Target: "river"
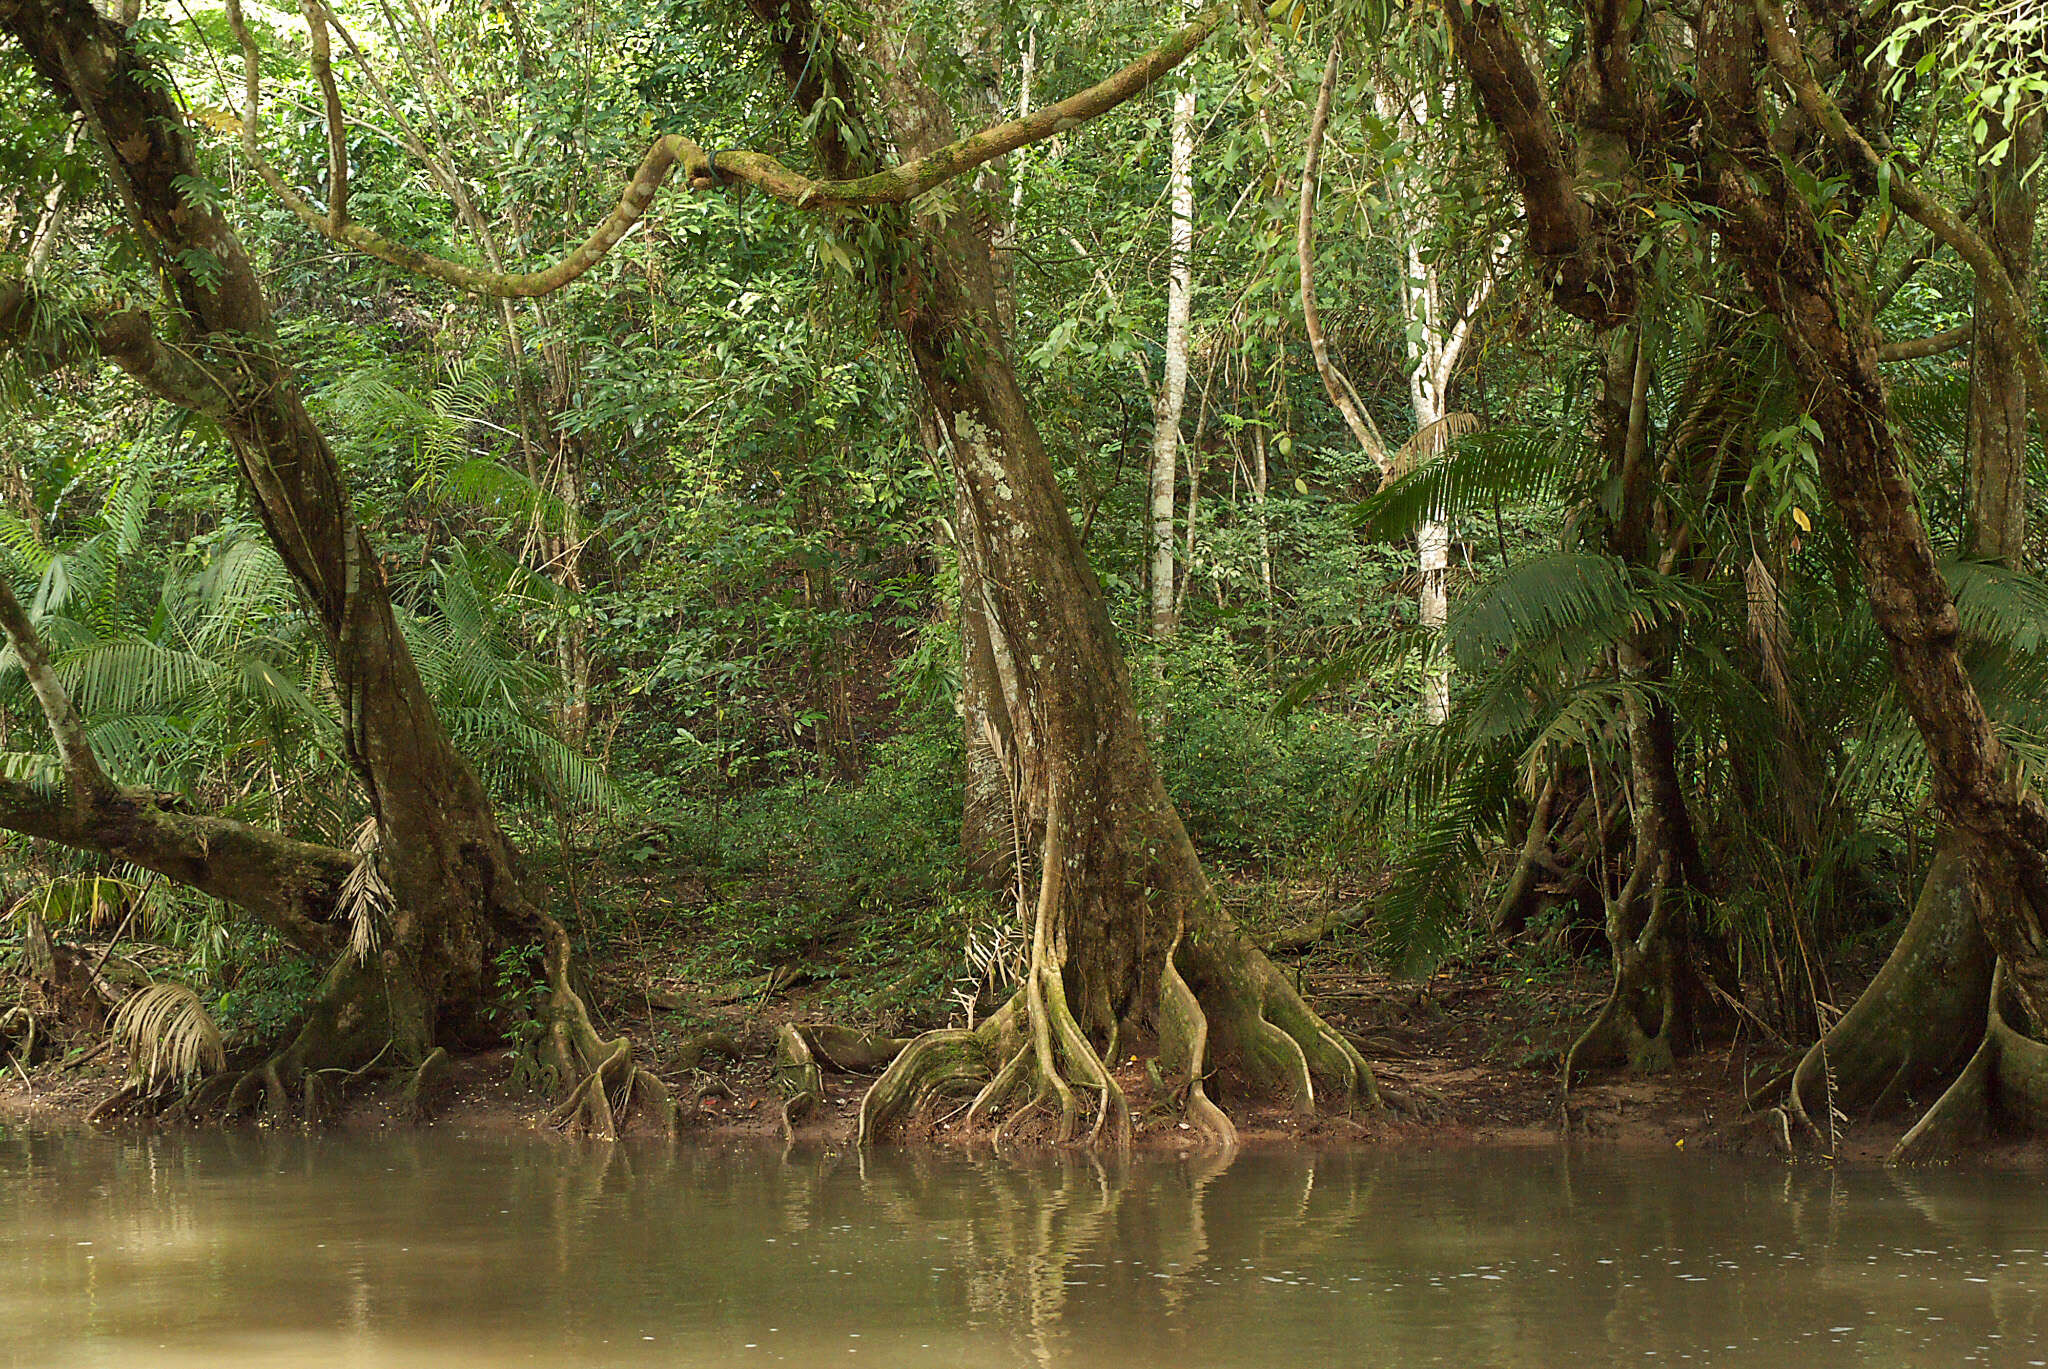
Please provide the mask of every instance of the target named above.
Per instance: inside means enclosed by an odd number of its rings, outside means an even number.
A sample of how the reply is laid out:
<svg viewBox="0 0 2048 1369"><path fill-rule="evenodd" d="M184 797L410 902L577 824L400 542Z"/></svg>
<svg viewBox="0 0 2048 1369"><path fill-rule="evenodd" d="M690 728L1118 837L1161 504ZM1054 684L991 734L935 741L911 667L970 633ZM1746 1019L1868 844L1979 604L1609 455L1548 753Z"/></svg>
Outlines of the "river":
<svg viewBox="0 0 2048 1369"><path fill-rule="evenodd" d="M318 1366L323 1369L639 1366L1070 1366L1075 1369L1650 1365L1837 1366L2043 1365L2048 1359L2048 1208L2038 1175L1818 1170L1696 1157L1540 1150L1140 1157L1120 1166L1075 1155L1011 1160L904 1151L857 1153L740 1148L581 1149L535 1139L473 1139L430 1130L394 1137L216 1134L143 1139L0 1130L0 1364L23 1369Z"/></svg>

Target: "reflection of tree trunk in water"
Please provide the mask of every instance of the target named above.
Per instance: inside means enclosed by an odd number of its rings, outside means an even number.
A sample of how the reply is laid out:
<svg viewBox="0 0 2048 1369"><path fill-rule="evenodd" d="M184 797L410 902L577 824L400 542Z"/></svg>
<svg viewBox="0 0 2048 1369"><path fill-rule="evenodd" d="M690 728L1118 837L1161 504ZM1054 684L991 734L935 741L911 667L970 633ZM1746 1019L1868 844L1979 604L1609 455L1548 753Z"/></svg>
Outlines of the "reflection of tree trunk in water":
<svg viewBox="0 0 2048 1369"><path fill-rule="evenodd" d="M899 218L880 284L884 310L903 336L962 493L961 545L978 553L990 619L1016 666L1012 733L1029 737L1035 757L1023 757L1025 811L1043 832L1031 967L1022 992L977 1032L934 1032L912 1044L870 1092L862 1110L863 1138L873 1138L936 1091L975 1091L977 1123L1016 1103L1023 1115L1050 1108L1061 1140L1073 1136L1082 1110L1075 1085L1094 1095L1095 1134L1124 1134L1129 1118L1105 1059L1155 1053L1169 1090L1186 1092L1194 1120L1222 1138L1232 1134L1202 1085L1214 1062L1243 1088L1283 1093L1305 1112L1317 1106L1319 1086L1342 1104L1378 1101L1370 1070L1354 1048L1318 1018L1219 905L1152 762L1100 587L1083 551L1013 368L999 320L985 224L955 212L940 218ZM777 25L778 56L800 107L808 111L829 87L855 120L861 82L824 46L812 50L815 20L807 4L752 0L757 13ZM917 39L893 33L870 48L884 59L891 141L907 157L950 140L951 117L916 74ZM826 124L816 147L829 175L866 169Z"/></svg>

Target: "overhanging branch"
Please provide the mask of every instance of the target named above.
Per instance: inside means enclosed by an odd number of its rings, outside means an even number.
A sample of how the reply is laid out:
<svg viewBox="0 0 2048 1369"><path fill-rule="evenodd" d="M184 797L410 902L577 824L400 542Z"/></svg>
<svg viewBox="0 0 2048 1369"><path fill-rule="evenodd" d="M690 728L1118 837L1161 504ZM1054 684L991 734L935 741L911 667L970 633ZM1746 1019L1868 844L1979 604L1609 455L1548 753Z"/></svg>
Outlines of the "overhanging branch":
<svg viewBox="0 0 2048 1369"><path fill-rule="evenodd" d="M40 374L101 358L117 364L153 395L191 411L218 417L230 411L232 388L217 372L159 337L147 310L128 309L102 315L68 306L51 307L23 278L0 279L0 348L12 350L29 373Z"/></svg>
<svg viewBox="0 0 2048 1369"><path fill-rule="evenodd" d="M1879 347L1879 360L1886 362L1892 362L1930 357L1958 348L1971 340L1975 329L1971 323L1965 323L1954 328L1923 337L1882 341Z"/></svg>
<svg viewBox="0 0 2048 1369"><path fill-rule="evenodd" d="M2030 313L1993 249L1951 210L1920 190L1897 163L1881 156L1818 84L1779 0L1753 0L1770 61L1808 117L1875 182L1888 184L1889 196L1898 207L1958 253L1972 267L2000 339L2019 361L2026 379L2029 401L2043 434L2048 436L2048 368L2028 322Z"/></svg>
<svg viewBox="0 0 2048 1369"><path fill-rule="evenodd" d="M63 779L60 792L20 779L0 777L0 828L126 861L247 909L300 948L317 955L331 955L341 938L326 919L354 861L346 852L292 840L277 833L236 822L178 812L150 790L123 788L109 777L92 751L84 721L58 678L39 634L4 579L0 579L0 629L25 675L51 731Z"/></svg>
<svg viewBox="0 0 2048 1369"><path fill-rule="evenodd" d="M504 298L527 298L549 294L574 281L602 259L639 222L678 163L694 189L730 182L749 184L790 205L811 210L850 210L905 203L966 172L1023 147L1063 133L1144 92L1196 51L1236 10L1231 0L1211 4L1167 41L1105 79L1064 100L959 139L924 156L871 175L847 180L820 180L798 173L766 153L719 151L716 161L691 139L671 133L654 141L615 207L580 246L550 266L528 273L508 273L473 267L425 253L347 219L341 194L335 194L325 215L288 184L262 153L260 132L261 54L237 0L227 0L224 11L244 55L245 110L241 122L242 147L253 168L290 211L315 233L392 265L472 293ZM331 71L322 83L330 129L330 155L338 132L339 102L331 97ZM324 25L314 22L317 48L325 48Z"/></svg>

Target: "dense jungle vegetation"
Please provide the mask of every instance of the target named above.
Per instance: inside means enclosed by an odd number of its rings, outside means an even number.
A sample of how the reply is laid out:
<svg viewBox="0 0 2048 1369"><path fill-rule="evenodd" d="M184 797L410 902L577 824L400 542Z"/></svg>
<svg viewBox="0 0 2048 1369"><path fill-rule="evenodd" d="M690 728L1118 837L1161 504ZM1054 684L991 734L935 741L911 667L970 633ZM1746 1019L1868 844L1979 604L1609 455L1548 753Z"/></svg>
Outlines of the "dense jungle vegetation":
<svg viewBox="0 0 2048 1369"><path fill-rule="evenodd" d="M1907 1157L2048 1116L2048 653L2039 238L2048 19L2026 2L1294 0L1203 9L937 0L306 1L0 0L0 627L0 870L8 905L0 1034L24 1075L115 1041L131 1072L103 1111L322 1115L377 1078L416 1092L477 1051L508 1049L565 1129L673 1128L712 1003L822 985L774 1046L794 1125L826 1069L882 1069L859 1120L876 1137L954 1096L967 1124L1111 1141L1162 1115L1228 1145L1246 1106L1429 1116L1275 959L1303 951L1403 977L1486 963L1605 986L1530 1065L1568 1081L1746 1042L1741 1091L1796 1143L1830 1151L1845 1120L1904 1114Z"/></svg>

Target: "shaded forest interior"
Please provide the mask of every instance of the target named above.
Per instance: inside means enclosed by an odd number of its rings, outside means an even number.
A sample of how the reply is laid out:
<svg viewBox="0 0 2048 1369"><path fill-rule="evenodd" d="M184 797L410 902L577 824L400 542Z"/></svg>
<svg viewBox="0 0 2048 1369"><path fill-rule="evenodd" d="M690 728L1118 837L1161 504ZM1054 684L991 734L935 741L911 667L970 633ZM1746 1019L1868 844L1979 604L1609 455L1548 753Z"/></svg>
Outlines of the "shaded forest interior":
<svg viewBox="0 0 2048 1369"><path fill-rule="evenodd" d="M791 1135L837 1111L861 1140L931 1132L1114 1146L1160 1131L1227 1150L1249 1126L1585 1126L1620 1082L1664 1079L1760 1144L1832 1156L1869 1120L1893 1159L1923 1160L2048 1126L2048 521L2040 241L2048 19L2030 6L1352 0L1074 7L940 0L213 4L0 0L0 1051L23 1090L79 1097L97 1119L334 1121L367 1095L415 1116L482 1082L573 1133L674 1132L736 1107Z"/></svg>

